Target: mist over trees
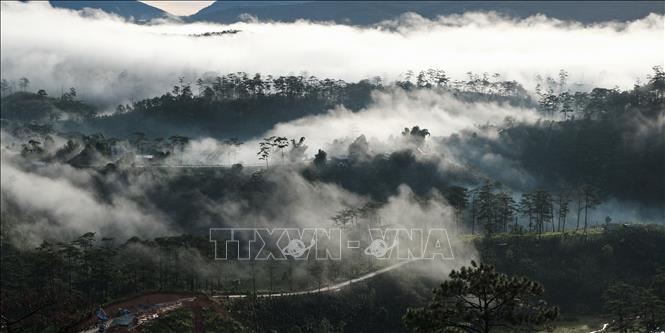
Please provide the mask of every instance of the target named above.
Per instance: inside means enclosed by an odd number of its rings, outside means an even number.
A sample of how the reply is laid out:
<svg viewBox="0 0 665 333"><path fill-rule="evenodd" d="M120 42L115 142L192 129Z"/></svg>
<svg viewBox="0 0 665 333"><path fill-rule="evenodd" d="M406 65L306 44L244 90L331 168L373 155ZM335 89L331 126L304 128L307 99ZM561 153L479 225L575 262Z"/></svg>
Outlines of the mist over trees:
<svg viewBox="0 0 665 333"><path fill-rule="evenodd" d="M159 97L151 98L128 104L117 105L111 113L98 110L98 115L87 122L85 127L69 123L64 124L68 130L97 130L103 133L127 137L133 132L139 131L139 127L129 128L138 121L154 124L140 130L149 130L155 135L163 136L192 127L192 133L219 137L219 133L233 133L240 137L259 134L279 122L292 120L307 115L323 113L337 105L342 105L351 110L361 109L371 103L371 91L391 89L397 87L407 90L418 89L442 89L474 100L481 98L527 104L531 101L524 88L516 81L502 81L498 74L489 79L487 74L480 76L469 72L469 81L453 81L441 70L429 69L418 73L416 78L412 72L405 73L403 81L393 82L387 85L381 77L377 77L353 83L332 79L320 79L314 76L300 75L274 77L270 75L240 73L232 73L222 76L199 78L195 80L195 86L181 78L171 91ZM39 106L41 110L58 101L53 114L79 112L75 104L76 90L71 90L57 99L46 99L44 105ZM47 118L47 114L24 114L16 115L9 111L5 114L8 120L18 117L24 121L42 121ZM3 79L3 97L16 92L14 80ZM10 99L4 108L12 110L30 108L30 105L13 105ZM239 121L246 124L241 132L236 125Z"/></svg>
<svg viewBox="0 0 665 333"><path fill-rule="evenodd" d="M343 265L309 263L274 265L251 265L251 269L210 264L210 243L201 237L211 226L230 226L256 218L265 222L297 214L300 199L330 190L320 200L329 206L323 223L355 231L390 224L380 212L403 196L406 187L411 206L421 209L433 201L450 208L449 214L436 219L479 249L483 263L494 264L504 273L529 277L546 285L545 292L530 283L533 293L571 312L606 311L616 318L616 327L656 327L659 308L641 314L639 304L660 304L662 298L646 297L657 288L637 281L655 279L663 264L658 245L663 233L660 228L627 224L641 219L625 220L601 209L604 204L629 202L657 210L663 199L663 183L658 181L664 167L663 142L659 140L665 91L665 76L658 66L645 83L628 90L597 88L587 92L569 90L563 70L558 79L545 78L533 95L516 82L502 80L499 76L469 74L468 80L453 81L440 69L406 74L403 81L387 82L377 78L354 83L303 76L276 77L238 73L188 82L183 78L164 95L119 106L109 113L85 102L74 87L55 94L31 86L28 80L2 80L3 169L11 167L12 177L59 177L94 198L92 202L114 210L129 209L117 202L134 201L137 209L164 226L165 234L126 235L114 228L79 233L46 205L40 210L24 210L19 188L3 178L3 269L11 268L11 274L3 274L3 299L21 306L3 309L8 326L31 329L75 327L99 300L110 300L134 293L173 290L214 294L313 289L358 276L381 266L358 257ZM401 123L385 143L365 134L360 126L353 137L341 137L325 147L314 145L316 137L266 132L279 122L296 121L342 104L356 115L372 104L374 91L388 94L397 91L438 93L464 102L530 108L539 114L539 120L527 121L507 117L500 123L482 123L442 137L427 123ZM361 330L370 327L403 327L400 319L408 307L421 307L442 276L427 276L414 291L399 286L393 296L364 283L355 292L322 298L300 297L287 304L280 300L237 302L232 310L245 325L262 315L258 328L322 327L337 330ZM333 310L322 319L313 311L291 326L278 323L289 309L336 309L339 303L385 297L390 306L368 301L348 311ZM613 278L639 286L642 296L621 302L622 287L610 284ZM561 296L567 292L592 300L582 307ZM43 232L44 221L64 224L60 234ZM615 258L634 268L630 276L608 262ZM531 323L540 324L553 317L553 310L543 308L545 314ZM629 262L637 253L649 267L639 268ZM407 319L414 328L427 320ZM353 312L373 319L365 324ZM556 270L564 265L570 274L565 276ZM35 290L27 302L22 291ZM628 240L636 249L619 248Z"/></svg>
<svg viewBox="0 0 665 333"><path fill-rule="evenodd" d="M19 148L24 156L39 160L64 162L76 166L103 166L109 163L120 166L169 164L169 159L181 154L195 137L174 133L155 136L148 134L165 123L184 124L192 121L213 128L220 141L212 163L232 164L243 139L257 132L253 127L296 118L301 114L319 113L338 103L356 104L360 108L369 103L371 91L399 86L403 89L433 89L469 101L492 101L537 107L543 118L534 124L505 119L503 125L480 124L475 131L467 130L442 138L415 124L402 132L400 146L386 154L374 154L362 134L349 145L345 155L325 156L320 153L312 168L303 169L303 175L310 180L333 181L350 190L382 200L393 193L399 184L404 183L423 196L433 187L445 194L453 191L448 198L458 208L458 219L470 225L474 232L518 231L523 227L530 231L588 230L589 214L598 204L611 198L640 202L651 205L663 202L663 183L654 180L664 161L662 140L654 140L663 123L660 119L665 91L665 73L657 66L647 82L628 91L600 89L572 93L566 86L567 72L561 71L558 81L547 77L537 90L538 102L523 90L505 90L520 84L471 74L468 81L452 82L439 70L422 71L417 75L407 73L405 80L387 84L378 79L349 84L344 82L300 76L265 78L239 73L198 81L195 90L183 79L163 96L119 106L113 115L96 115L93 107L78 99L75 87L57 97L23 91L6 91L2 99L3 129L20 139ZM257 158L268 166L306 161L308 138L275 136L262 143ZM536 182L528 186L511 184L490 164L463 152L481 150L520 165ZM442 174L440 164L447 159L444 154L464 158L471 168L465 170L447 167ZM122 124L127 133L133 124L141 123L144 129L119 138L113 136L114 123ZM95 128L104 123L101 133L85 134L61 132L69 128ZM63 137L66 144L56 149L53 136ZM485 131L498 131L497 139L477 134ZM443 154L428 152L433 147L445 147ZM454 186L461 186L469 194L455 193Z"/></svg>
<svg viewBox="0 0 665 333"><path fill-rule="evenodd" d="M1 2L0 153L0 332L19 332L453 332L457 333L558 332L659 333L665 329L665 84L662 3L623 3L359 2L216 2L196 15L179 18L136 1L10 2Z"/></svg>

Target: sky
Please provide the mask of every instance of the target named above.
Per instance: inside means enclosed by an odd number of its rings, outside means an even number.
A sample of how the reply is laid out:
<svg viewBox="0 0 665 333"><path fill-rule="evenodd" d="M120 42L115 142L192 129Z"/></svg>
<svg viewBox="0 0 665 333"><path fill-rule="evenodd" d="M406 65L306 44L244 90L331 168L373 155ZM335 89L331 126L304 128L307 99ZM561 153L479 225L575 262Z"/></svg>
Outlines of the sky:
<svg viewBox="0 0 665 333"><path fill-rule="evenodd" d="M208 6L214 2L214 0L202 1L139 1L161 9L175 15L181 16L185 16L194 14L200 10Z"/></svg>

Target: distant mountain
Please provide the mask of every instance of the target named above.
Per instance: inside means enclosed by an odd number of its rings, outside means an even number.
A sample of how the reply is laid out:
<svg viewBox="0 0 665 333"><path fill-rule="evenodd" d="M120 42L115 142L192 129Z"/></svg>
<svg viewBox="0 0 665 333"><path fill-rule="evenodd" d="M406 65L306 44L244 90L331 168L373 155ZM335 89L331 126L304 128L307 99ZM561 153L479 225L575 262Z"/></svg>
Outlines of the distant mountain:
<svg viewBox="0 0 665 333"><path fill-rule="evenodd" d="M300 1L296 2L282 1L218 1L186 19L190 21L203 21L229 23L238 21L241 14L250 14L261 20L269 20L291 22L301 18L316 21L331 21L356 25L369 25L394 18L406 12L414 12L428 18L434 18L440 15L460 14L469 11L495 11L515 17L526 17L540 13L555 18L590 23L614 20L624 21L642 18L653 12L663 14L665 11L663 1L498 1L352 1Z"/></svg>
<svg viewBox="0 0 665 333"><path fill-rule="evenodd" d="M128 19L132 18L138 21L148 21L155 18L163 17L169 15L164 11L138 1L120 1L108 0L86 1L53 1L49 1L53 7L65 8L79 10L86 8L100 9L109 13L113 13Z"/></svg>
<svg viewBox="0 0 665 333"><path fill-rule="evenodd" d="M210 5L200 10L200 11L195 14L203 16L220 11L229 10L236 8L253 8L269 6L293 5L297 5L309 2L311 1L218 1L220 0L214 2Z"/></svg>

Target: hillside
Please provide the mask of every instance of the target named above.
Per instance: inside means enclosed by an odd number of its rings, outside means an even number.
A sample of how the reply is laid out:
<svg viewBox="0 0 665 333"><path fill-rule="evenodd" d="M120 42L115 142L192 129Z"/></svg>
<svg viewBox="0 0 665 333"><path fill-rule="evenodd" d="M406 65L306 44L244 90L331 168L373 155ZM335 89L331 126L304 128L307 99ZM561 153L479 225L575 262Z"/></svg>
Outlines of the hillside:
<svg viewBox="0 0 665 333"><path fill-rule="evenodd" d="M53 7L77 10L81 10L85 8L99 9L109 13L116 14L127 19L133 19L140 22L144 21L148 21L155 18L164 17L168 15L165 11L138 1L125 1L103 0L81 1L73 1L51 0L50 2Z"/></svg>
<svg viewBox="0 0 665 333"><path fill-rule="evenodd" d="M594 23L611 20L622 21L632 20L645 17L650 13L664 13L662 2L638 1L634 2L622 1L582 1L578 2L558 1L474 1L470 2L448 1L407 1L401 2L379 1L358 1L354 2L336 1L313 1L288 3L280 2L273 4L268 2L238 1L232 5L219 1L187 18L190 21L203 21L229 23L238 21L241 14L249 14L261 20L267 20L291 22L300 19L315 21L333 21L337 23L360 25L369 25L396 18L405 12L412 12L431 19L444 15L461 14L468 11L495 12L519 18L541 14L558 19L578 21L584 23Z"/></svg>

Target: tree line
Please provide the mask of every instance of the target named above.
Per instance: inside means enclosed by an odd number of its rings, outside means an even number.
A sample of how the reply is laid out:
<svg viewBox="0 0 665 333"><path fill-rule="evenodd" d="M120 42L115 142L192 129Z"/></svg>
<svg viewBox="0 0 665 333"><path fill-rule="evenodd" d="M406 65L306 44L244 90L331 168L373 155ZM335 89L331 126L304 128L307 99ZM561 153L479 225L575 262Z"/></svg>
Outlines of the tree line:
<svg viewBox="0 0 665 333"><path fill-rule="evenodd" d="M544 189L539 189L521 194L520 199L516 200L512 193L501 186L489 181L482 186L470 189L462 186L450 186L445 195L454 210L454 222L457 229L468 220L467 228L472 234L519 233L534 233L540 235L546 232L566 232L567 230L582 231L587 234L589 226L589 212L598 206L602 202L598 189L588 184L583 184L574 188L564 188L553 193ZM567 225L571 206L573 210L574 227ZM521 217L523 222L519 223Z"/></svg>

